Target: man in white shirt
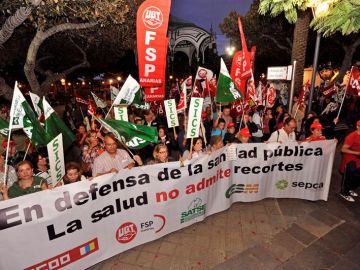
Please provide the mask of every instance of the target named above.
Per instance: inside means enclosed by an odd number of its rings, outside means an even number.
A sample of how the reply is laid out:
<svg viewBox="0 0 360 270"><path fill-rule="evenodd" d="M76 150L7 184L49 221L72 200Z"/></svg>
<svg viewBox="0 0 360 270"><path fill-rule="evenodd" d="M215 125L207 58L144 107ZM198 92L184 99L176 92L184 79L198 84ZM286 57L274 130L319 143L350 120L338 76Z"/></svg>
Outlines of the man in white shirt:
<svg viewBox="0 0 360 270"><path fill-rule="evenodd" d="M117 149L117 142L113 134L107 134L104 138L105 147L105 151L99 156L95 158L94 162L93 171L93 175L94 177L109 173L113 173L113 172L117 173L121 170L126 168L131 169L135 164L134 159L139 165L143 165L141 159L139 156L135 155L133 160L130 156L125 150L121 149Z"/></svg>
<svg viewBox="0 0 360 270"><path fill-rule="evenodd" d="M288 117L284 122L284 124L282 128L277 130L272 133L268 141L266 142L277 142L282 143L291 142L295 142L296 140L296 136L294 130L295 132L296 126L296 120L293 118Z"/></svg>

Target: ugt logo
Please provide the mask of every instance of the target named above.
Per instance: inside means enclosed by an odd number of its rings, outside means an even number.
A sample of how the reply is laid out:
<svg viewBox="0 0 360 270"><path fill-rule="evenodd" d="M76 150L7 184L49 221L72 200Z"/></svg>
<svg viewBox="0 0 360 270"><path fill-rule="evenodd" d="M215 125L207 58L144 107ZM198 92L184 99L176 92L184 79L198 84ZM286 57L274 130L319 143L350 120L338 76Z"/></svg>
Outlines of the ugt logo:
<svg viewBox="0 0 360 270"><path fill-rule="evenodd" d="M234 184L229 187L230 188L226 191L225 196L226 198L230 198L232 194L237 193L258 193L259 189L259 184Z"/></svg>

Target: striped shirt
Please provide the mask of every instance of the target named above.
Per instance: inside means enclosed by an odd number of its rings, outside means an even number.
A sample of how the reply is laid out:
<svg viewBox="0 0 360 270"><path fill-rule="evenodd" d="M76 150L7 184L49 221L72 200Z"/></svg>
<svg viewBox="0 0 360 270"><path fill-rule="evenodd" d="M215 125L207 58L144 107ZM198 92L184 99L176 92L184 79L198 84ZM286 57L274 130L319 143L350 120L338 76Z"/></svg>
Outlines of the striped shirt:
<svg viewBox="0 0 360 270"><path fill-rule="evenodd" d="M128 166L129 164L134 163L127 151L121 149L117 149L117 151L115 157L113 157L106 151L105 151L99 156L95 158L93 168L93 176L96 176L97 174L101 174L109 172L112 168L114 168L120 171L121 170Z"/></svg>

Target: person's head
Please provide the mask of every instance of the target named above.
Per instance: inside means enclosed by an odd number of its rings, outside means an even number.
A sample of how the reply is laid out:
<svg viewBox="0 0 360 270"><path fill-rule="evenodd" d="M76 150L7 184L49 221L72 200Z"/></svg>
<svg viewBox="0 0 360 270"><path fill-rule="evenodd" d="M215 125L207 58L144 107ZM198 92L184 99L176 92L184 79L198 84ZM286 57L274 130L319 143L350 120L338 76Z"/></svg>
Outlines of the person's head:
<svg viewBox="0 0 360 270"><path fill-rule="evenodd" d="M226 122L225 121L223 118L220 118L218 121L218 126L217 126L220 130L224 130Z"/></svg>
<svg viewBox="0 0 360 270"><path fill-rule="evenodd" d="M145 121L148 123L153 121L155 117L155 116L152 110L151 109L147 111L144 116L145 117Z"/></svg>
<svg viewBox="0 0 360 270"><path fill-rule="evenodd" d="M296 127L296 120L293 118L289 117L285 119L284 123L283 128L287 134L290 134L295 131Z"/></svg>
<svg viewBox="0 0 360 270"><path fill-rule="evenodd" d="M86 142L88 145L92 145L96 146L99 142L97 134L97 132L93 130L87 133Z"/></svg>
<svg viewBox="0 0 360 270"><path fill-rule="evenodd" d="M22 160L24 161L20 161L17 165L16 163L15 169L18 176L19 180L29 180L33 178L33 167L31 162L27 160Z"/></svg>
<svg viewBox="0 0 360 270"><path fill-rule="evenodd" d="M276 107L276 112L280 114L283 113L284 109L281 105L280 105Z"/></svg>
<svg viewBox="0 0 360 270"><path fill-rule="evenodd" d="M210 140L210 144L212 148L212 150L216 150L222 148L224 146L223 143L222 136L220 135L218 136L211 136Z"/></svg>
<svg viewBox="0 0 360 270"><path fill-rule="evenodd" d="M227 132L233 134L235 133L235 124L232 122L230 122L227 126Z"/></svg>
<svg viewBox="0 0 360 270"><path fill-rule="evenodd" d="M316 136L317 137L323 136L322 135L322 131L323 127L322 127L321 123L317 122L313 122L313 123L310 127L310 128L312 135Z"/></svg>
<svg viewBox="0 0 360 270"><path fill-rule="evenodd" d="M249 129L247 128L243 128L239 131L238 136L238 137L242 144L243 143L248 143L249 140L251 136L251 133Z"/></svg>
<svg viewBox="0 0 360 270"><path fill-rule="evenodd" d="M165 128L162 126L161 125L158 129L158 136L160 137L164 137L166 134Z"/></svg>
<svg viewBox="0 0 360 270"><path fill-rule="evenodd" d="M135 124L138 125L143 125L143 119L140 117L136 117L134 121Z"/></svg>
<svg viewBox="0 0 360 270"><path fill-rule="evenodd" d="M271 108L267 108L265 112L266 115L268 116L272 115L272 111Z"/></svg>
<svg viewBox="0 0 360 270"><path fill-rule="evenodd" d="M32 153L30 157L30 159L32 162L33 166L35 169L42 168L47 166L47 157L48 159L47 151L43 148L42 148L37 151Z"/></svg>
<svg viewBox="0 0 360 270"><path fill-rule="evenodd" d="M263 105L259 105L259 107L258 105L256 110L260 113L264 111L265 107Z"/></svg>
<svg viewBox="0 0 360 270"><path fill-rule="evenodd" d="M294 103L298 102L299 97L298 96L294 96L293 99Z"/></svg>
<svg viewBox="0 0 360 270"><path fill-rule="evenodd" d="M168 158L168 150L166 145L161 143L156 145L153 151L153 155L154 159L155 159L161 162L167 162Z"/></svg>
<svg viewBox="0 0 360 270"><path fill-rule="evenodd" d="M223 108L223 115L225 116L229 116L230 114L230 107L227 106Z"/></svg>
<svg viewBox="0 0 360 270"><path fill-rule="evenodd" d="M118 147L117 141L114 135L110 133L107 133L104 138L105 150L110 154L115 154L117 151L117 145Z"/></svg>
<svg viewBox="0 0 360 270"><path fill-rule="evenodd" d="M69 162L68 164L67 162L65 169L66 173L65 177L68 182L72 183L80 180L81 173L80 166L78 163L74 162Z"/></svg>
<svg viewBox="0 0 360 270"><path fill-rule="evenodd" d="M78 126L78 133L82 133L80 134L86 133L86 129L85 125L81 124Z"/></svg>
<svg viewBox="0 0 360 270"><path fill-rule="evenodd" d="M202 137L196 137L198 138L194 138L193 141L193 150L194 152L198 152L202 150L204 144L203 139Z"/></svg>
<svg viewBox="0 0 360 270"><path fill-rule="evenodd" d="M315 116L316 116L315 112L311 111L307 114L307 119L311 118Z"/></svg>
<svg viewBox="0 0 360 270"><path fill-rule="evenodd" d="M357 132L360 132L360 121L359 119L356 123Z"/></svg>

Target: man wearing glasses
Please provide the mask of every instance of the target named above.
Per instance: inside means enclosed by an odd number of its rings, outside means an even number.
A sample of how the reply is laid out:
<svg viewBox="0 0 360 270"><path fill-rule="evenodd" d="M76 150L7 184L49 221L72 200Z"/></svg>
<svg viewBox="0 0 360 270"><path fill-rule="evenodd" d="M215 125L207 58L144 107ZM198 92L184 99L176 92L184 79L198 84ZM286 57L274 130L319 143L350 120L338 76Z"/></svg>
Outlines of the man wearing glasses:
<svg viewBox="0 0 360 270"><path fill-rule="evenodd" d="M131 169L135 164L134 159L140 165L142 165L142 161L139 156L135 155L133 160L130 156L126 151L122 149L118 149L118 145L116 140L113 134L108 134L104 137L105 151L100 156L96 157L94 161L93 172L93 176L98 176L109 173L117 173L121 170L126 168Z"/></svg>
<svg viewBox="0 0 360 270"><path fill-rule="evenodd" d="M282 143L291 142L295 142L296 140L295 130L296 128L296 120L293 118L288 117L284 122L284 124L282 128L277 130L272 133L268 141L266 142L277 142Z"/></svg>

